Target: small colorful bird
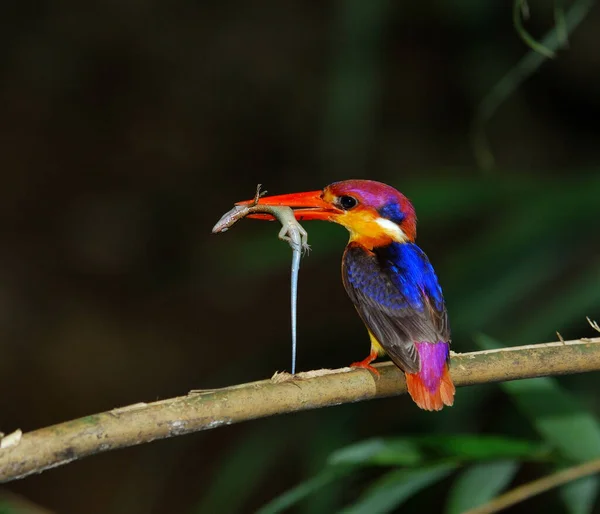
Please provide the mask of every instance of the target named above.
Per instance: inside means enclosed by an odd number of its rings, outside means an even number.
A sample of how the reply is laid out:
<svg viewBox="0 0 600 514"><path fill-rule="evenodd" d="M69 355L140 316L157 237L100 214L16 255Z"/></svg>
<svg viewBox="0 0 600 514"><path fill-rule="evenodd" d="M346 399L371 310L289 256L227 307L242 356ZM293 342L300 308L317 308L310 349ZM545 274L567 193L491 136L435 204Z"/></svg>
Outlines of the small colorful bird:
<svg viewBox="0 0 600 514"><path fill-rule="evenodd" d="M433 268L424 252L415 244L416 230L416 217L414 208L406 197L391 186L370 180L348 180L334 183L319 191L262 197L258 204L293 207L296 220L324 220L337 223L347 228L350 233L350 239L343 256L342 271L344 287L367 328L371 342L371 351L367 358L352 365L365 368L379 374L370 364L375 359L386 354L405 373L408 392L419 407L426 410L439 410L445 405L453 405L455 389L449 373L449 354L450 332L444 298ZM250 216L261 219L274 219L266 214Z"/></svg>

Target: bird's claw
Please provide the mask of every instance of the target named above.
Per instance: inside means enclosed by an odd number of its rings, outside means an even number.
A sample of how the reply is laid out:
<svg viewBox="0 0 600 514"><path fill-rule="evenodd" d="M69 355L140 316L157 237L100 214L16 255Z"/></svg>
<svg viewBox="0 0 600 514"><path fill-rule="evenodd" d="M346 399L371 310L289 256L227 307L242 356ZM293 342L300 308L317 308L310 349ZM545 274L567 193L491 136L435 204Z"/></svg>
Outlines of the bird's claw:
<svg viewBox="0 0 600 514"><path fill-rule="evenodd" d="M350 364L350 367L355 368L362 368L367 370L371 372L377 376L378 377L380 377L380 372L374 367L370 365L370 364L363 361L359 361L361 362L357 362Z"/></svg>

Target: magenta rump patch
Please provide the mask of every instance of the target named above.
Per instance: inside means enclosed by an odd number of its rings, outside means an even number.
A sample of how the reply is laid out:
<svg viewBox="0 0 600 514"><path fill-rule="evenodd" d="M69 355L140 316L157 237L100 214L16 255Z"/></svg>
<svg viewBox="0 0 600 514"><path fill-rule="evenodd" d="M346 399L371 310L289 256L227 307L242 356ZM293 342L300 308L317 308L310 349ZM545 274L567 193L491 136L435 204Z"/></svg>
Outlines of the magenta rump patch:
<svg viewBox="0 0 600 514"><path fill-rule="evenodd" d="M448 343L441 342L437 343L417 342L415 344L420 357L421 369L418 374L425 386L430 392L434 392L439 388L440 382L444 372L446 362L449 355L449 347Z"/></svg>

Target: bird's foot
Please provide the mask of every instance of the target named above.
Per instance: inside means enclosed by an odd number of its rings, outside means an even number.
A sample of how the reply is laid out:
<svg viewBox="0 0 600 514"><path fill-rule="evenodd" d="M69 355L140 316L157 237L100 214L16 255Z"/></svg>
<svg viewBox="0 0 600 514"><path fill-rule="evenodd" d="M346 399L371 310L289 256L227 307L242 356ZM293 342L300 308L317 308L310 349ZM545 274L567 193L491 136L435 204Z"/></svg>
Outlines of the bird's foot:
<svg viewBox="0 0 600 514"><path fill-rule="evenodd" d="M372 359L368 358L364 360L350 364L350 367L355 368L362 368L366 369L374 374L378 377L380 376L380 373L375 367L371 366Z"/></svg>

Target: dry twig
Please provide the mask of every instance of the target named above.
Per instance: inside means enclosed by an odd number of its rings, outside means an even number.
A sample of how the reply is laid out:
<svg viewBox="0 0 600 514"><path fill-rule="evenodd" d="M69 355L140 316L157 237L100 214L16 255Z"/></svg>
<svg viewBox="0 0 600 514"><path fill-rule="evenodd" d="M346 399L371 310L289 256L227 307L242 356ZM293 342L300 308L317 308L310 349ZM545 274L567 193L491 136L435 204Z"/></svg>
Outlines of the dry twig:
<svg viewBox="0 0 600 514"><path fill-rule="evenodd" d="M497 497L485 504L465 512L464 514L493 514L551 489L568 483L575 480L600 472L600 459L591 461L568 468L517 487Z"/></svg>

